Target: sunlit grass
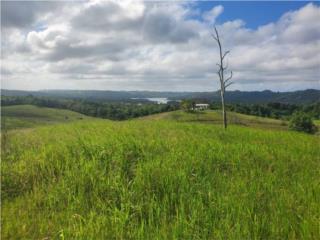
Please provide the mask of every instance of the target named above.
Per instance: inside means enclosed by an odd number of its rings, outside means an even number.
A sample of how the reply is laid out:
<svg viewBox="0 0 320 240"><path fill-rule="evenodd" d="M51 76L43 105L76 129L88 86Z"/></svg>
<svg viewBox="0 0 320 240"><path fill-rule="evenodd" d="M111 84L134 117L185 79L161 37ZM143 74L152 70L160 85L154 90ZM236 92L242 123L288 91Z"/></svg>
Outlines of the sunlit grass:
<svg viewBox="0 0 320 240"><path fill-rule="evenodd" d="M168 120L155 121L149 120L138 120L119 122L96 120L77 122L36 128L32 130L9 132L8 141L2 155L2 239L204 239L319 239L320 186L319 175L319 137L287 131L269 131L232 125L225 132L220 125Z"/></svg>
<svg viewBox="0 0 320 240"><path fill-rule="evenodd" d="M201 111L193 113L188 113L183 110L178 111L163 113L152 115L145 117L140 118L142 119L151 120L157 120L161 119L172 120L180 122L198 122L205 123L222 124L222 116L221 112L216 110L214 112L213 110ZM287 124L288 125L287 121L268 118L253 116L232 112L228 112L227 117L229 124L233 124L243 126L266 129L271 129L288 130Z"/></svg>

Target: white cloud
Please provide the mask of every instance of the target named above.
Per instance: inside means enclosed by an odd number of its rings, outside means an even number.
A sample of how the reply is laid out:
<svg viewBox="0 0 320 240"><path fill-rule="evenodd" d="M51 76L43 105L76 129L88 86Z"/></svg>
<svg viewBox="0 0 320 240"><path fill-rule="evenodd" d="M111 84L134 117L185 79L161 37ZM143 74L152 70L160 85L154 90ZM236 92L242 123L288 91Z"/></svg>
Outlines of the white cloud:
<svg viewBox="0 0 320 240"><path fill-rule="evenodd" d="M196 12L194 4L160 2L102 1L77 2L76 3L47 5L26 5L33 14L23 14L25 10L16 10L22 14L18 19L13 11L9 11L11 21L2 25L2 87L23 89L56 88L111 89L130 89L207 91L217 89L216 63L218 59L217 45L210 35L209 25L216 22L217 17L223 13L223 6L219 5L202 14L203 21L194 16ZM278 21L262 26L255 30L246 28L244 20L236 19L221 23L218 27L225 49L231 51L228 61L234 72L234 88L245 90L262 89L284 90L294 88L319 87L320 49L320 7L311 3L298 10L285 13Z"/></svg>
<svg viewBox="0 0 320 240"><path fill-rule="evenodd" d="M222 5L219 5L214 7L209 11L205 12L203 15L203 19L208 22L211 23L215 23L217 17L222 14L222 13L224 9Z"/></svg>

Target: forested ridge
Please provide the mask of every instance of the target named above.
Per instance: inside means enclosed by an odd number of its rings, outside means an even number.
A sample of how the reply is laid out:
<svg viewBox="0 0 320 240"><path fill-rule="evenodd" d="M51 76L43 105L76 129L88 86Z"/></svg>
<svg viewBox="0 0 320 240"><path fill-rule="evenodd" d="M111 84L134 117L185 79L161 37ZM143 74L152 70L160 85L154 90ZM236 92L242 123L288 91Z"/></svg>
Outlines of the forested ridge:
<svg viewBox="0 0 320 240"><path fill-rule="evenodd" d="M1 106L21 105L28 104L43 107L66 109L81 113L90 116L115 120L124 120L158 113L172 111L183 108L185 104L183 103L187 102L187 108L193 104L206 102L210 104L210 109L220 109L221 105L220 102L211 102L205 99L183 100L180 102L174 101L170 101L166 104L159 104L144 100L115 101L111 102L105 101L95 101L83 99L76 99L45 97L37 97L29 95L31 96L2 96L1 101ZM226 105L227 110L244 114L271 118L288 120L293 113L299 111L310 115L314 119L320 119L320 101L308 104L292 104L275 102L265 103L257 103L253 104L247 103L230 103Z"/></svg>

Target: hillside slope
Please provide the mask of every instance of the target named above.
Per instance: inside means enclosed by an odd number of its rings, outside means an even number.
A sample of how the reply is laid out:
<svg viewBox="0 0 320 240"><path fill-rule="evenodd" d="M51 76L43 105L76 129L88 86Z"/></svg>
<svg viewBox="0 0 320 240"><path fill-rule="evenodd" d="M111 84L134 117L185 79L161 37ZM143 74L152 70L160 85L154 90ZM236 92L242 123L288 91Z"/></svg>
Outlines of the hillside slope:
<svg viewBox="0 0 320 240"><path fill-rule="evenodd" d="M67 110L51 108L39 107L31 105L17 105L13 106L5 106L1 107L1 128L4 129L11 130L9 129L28 128L43 125L51 124L56 123L69 122L86 119L91 119L91 118L82 114Z"/></svg>
<svg viewBox="0 0 320 240"><path fill-rule="evenodd" d="M2 150L2 204L1 233L3 239L319 239L320 186L319 181L319 137L285 131L268 131L231 125L226 132L220 126L190 122L186 123L169 120L152 121L144 119L120 122L100 120L87 120L36 128L31 131L19 131L9 132Z"/></svg>
<svg viewBox="0 0 320 240"><path fill-rule="evenodd" d="M94 118L83 115L79 113L67 110L52 108L39 107L31 105L15 105L13 106L4 106L1 111L2 115L2 127L9 130L23 128L28 128L55 123L69 122L87 119L92 119ZM148 120L157 120L162 119L183 122L195 122L211 124L222 124L222 119L220 111L212 111L210 110L202 112L192 113L188 113L181 111L174 111L150 115L137 119ZM233 112L228 112L228 121L230 124L267 129L287 129L287 122L279 120L241 114Z"/></svg>
<svg viewBox="0 0 320 240"><path fill-rule="evenodd" d="M222 124L222 116L221 111L214 110L210 110L192 113L188 113L181 110L175 111L157 114L146 116L139 119L144 120L164 120L162 119L180 122L194 122L210 124ZM230 124L256 128L267 129L271 129L286 130L288 129L288 125L287 121L274 119L248 115L232 112L228 112L227 115L228 123Z"/></svg>

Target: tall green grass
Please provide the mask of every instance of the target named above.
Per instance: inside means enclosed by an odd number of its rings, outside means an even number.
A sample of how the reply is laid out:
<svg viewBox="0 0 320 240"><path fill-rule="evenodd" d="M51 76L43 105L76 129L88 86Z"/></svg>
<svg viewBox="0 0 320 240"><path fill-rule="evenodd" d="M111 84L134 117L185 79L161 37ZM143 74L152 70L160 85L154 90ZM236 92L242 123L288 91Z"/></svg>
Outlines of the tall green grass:
<svg viewBox="0 0 320 240"><path fill-rule="evenodd" d="M319 137L283 131L271 131L232 126L226 132L219 126L210 124L184 123L166 120L152 121L141 121L137 120L123 122L85 121L44 127L28 131L11 132L2 155L2 239L266 239L319 239L320 196L319 159Z"/></svg>

